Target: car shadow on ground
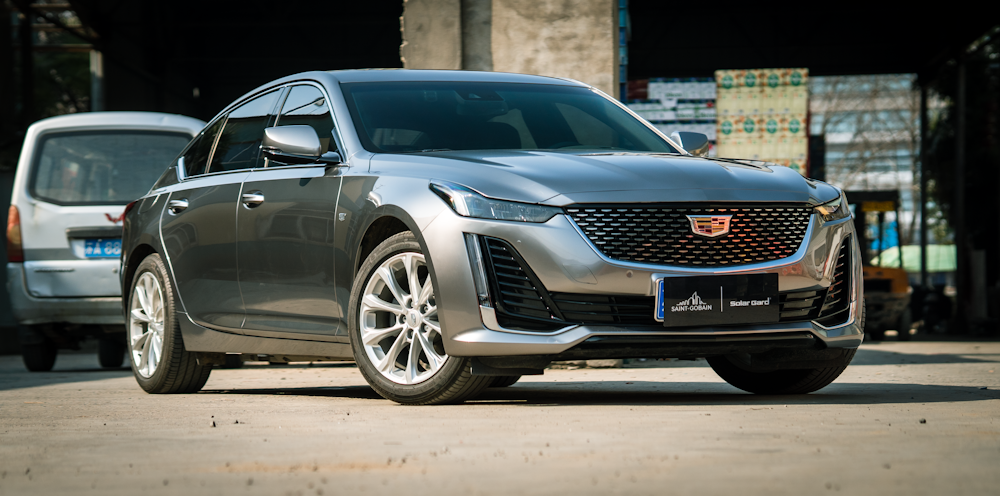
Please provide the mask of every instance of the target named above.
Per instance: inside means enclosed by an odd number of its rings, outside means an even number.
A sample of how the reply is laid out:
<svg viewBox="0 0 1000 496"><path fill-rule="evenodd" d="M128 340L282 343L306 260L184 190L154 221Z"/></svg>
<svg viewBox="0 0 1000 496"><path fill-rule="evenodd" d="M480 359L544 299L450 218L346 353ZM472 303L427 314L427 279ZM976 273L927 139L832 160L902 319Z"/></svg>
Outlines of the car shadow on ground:
<svg viewBox="0 0 1000 496"><path fill-rule="evenodd" d="M927 403L979 401L1000 399L1000 390L971 386L956 386L897 383L835 383L818 392L806 395L755 395L744 392L723 383L656 382L638 381L542 382L519 383L509 388L491 388L465 404L517 404L538 406L601 405L746 405L781 407L788 405L841 405ZM198 394L239 395L273 395L304 396L351 399L382 399L369 386L346 386L342 387L234 389L203 390Z"/></svg>
<svg viewBox="0 0 1000 496"><path fill-rule="evenodd" d="M866 346L859 350L852 361L851 365L885 365L908 364L940 364L1000 362L1000 354L983 352L976 347L968 353L955 354L941 353L928 354L922 353L908 353L896 351L872 349L872 347Z"/></svg>

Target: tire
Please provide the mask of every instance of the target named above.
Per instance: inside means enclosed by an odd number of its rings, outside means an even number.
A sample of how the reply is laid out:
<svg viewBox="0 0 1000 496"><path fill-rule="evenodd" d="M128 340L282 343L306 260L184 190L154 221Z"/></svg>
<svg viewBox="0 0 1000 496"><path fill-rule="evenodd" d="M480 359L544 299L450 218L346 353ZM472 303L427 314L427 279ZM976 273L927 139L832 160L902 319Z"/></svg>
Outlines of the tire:
<svg viewBox="0 0 1000 496"><path fill-rule="evenodd" d="M910 341L912 337L909 331L912 326L912 315L911 310L908 306L900 316L897 322L897 340L902 341Z"/></svg>
<svg viewBox="0 0 1000 496"><path fill-rule="evenodd" d="M508 387L516 383L522 376L495 376L492 382L489 387L494 388Z"/></svg>
<svg viewBox="0 0 1000 496"><path fill-rule="evenodd" d="M845 353L843 365L831 367L810 369L792 369L763 372L750 371L740 365L740 361L732 356L721 356L711 357L707 360L715 372L728 383L735 387L751 393L779 395L790 394L805 394L819 390L833 382L847 367L853 358L857 350L853 349Z"/></svg>
<svg viewBox="0 0 1000 496"><path fill-rule="evenodd" d="M44 372L52 370L57 357L57 349L54 344L47 340L39 344L21 344L21 351L22 357L25 367L32 372Z"/></svg>
<svg viewBox="0 0 1000 496"><path fill-rule="evenodd" d="M121 368L124 362L126 349L125 336L119 335L112 337L103 337L99 339L98 346L98 356L99 364L104 368Z"/></svg>
<svg viewBox="0 0 1000 496"><path fill-rule="evenodd" d="M177 319L174 290L161 257L153 253L143 260L135 271L127 298L127 344L129 360L136 379L142 389L151 394L186 393L196 392L204 386L211 371L211 365L199 365L195 353L186 352ZM142 298L137 297L141 292Z"/></svg>
<svg viewBox="0 0 1000 496"><path fill-rule="evenodd" d="M440 326L437 320L437 306L428 266L419 244L411 232L403 232L386 239L367 257L354 281L349 308L349 331L354 355L362 374L374 390L386 399L408 405L459 403L475 396L491 384L495 377L471 375L471 359L447 356L444 351ZM420 291L411 290L414 284L419 286Z"/></svg>

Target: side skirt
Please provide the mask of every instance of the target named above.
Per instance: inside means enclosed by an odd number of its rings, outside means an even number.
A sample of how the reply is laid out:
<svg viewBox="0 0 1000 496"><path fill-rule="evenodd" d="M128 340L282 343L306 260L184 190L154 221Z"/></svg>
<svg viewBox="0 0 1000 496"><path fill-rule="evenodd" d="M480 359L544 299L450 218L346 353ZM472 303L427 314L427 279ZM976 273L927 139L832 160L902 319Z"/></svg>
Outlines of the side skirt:
<svg viewBox="0 0 1000 496"><path fill-rule="evenodd" d="M233 353L269 355L284 355L302 357L321 357L328 360L335 358L353 361L353 353L350 344L315 341L248 336L213 330L194 323L187 314L178 312L180 327L186 351L198 352Z"/></svg>

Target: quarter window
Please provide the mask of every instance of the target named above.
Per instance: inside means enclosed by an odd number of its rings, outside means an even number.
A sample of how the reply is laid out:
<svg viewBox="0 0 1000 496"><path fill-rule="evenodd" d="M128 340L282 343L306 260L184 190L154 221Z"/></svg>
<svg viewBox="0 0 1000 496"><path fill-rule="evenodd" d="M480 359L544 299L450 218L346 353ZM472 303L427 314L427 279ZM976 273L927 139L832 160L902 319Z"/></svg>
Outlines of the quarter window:
<svg viewBox="0 0 1000 496"><path fill-rule="evenodd" d="M320 140L322 149L326 151L338 151L334 136L334 124L329 104L324 95L318 88L310 85L300 85L292 87L284 103L277 125L281 126L292 125L309 125L315 129Z"/></svg>
<svg viewBox="0 0 1000 496"><path fill-rule="evenodd" d="M187 177L197 176L205 173L206 163L213 146L216 138L225 120L226 119L222 118L213 123L205 129L199 137L193 142L184 155L185 175Z"/></svg>
<svg viewBox="0 0 1000 496"><path fill-rule="evenodd" d="M208 172L216 172L255 168L262 166L263 158L259 156L260 148L264 130L268 124L279 95L281 91L273 91L247 102L235 109L229 114L215 148Z"/></svg>

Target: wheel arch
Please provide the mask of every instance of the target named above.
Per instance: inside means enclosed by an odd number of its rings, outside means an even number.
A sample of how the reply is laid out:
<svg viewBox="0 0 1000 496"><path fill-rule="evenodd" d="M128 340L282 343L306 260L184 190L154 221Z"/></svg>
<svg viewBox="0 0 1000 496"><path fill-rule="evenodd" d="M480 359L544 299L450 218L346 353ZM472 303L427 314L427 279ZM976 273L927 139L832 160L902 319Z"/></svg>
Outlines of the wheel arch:
<svg viewBox="0 0 1000 496"><path fill-rule="evenodd" d="M153 246L146 243L141 243L134 247L129 254L126 260L126 264L123 268L122 282L123 313L127 312L126 308L132 279L139 265L150 255L158 252ZM128 315L125 315L127 323Z"/></svg>

